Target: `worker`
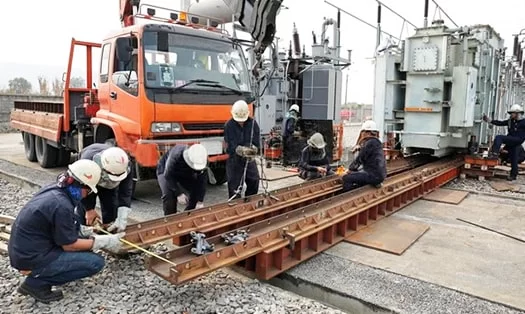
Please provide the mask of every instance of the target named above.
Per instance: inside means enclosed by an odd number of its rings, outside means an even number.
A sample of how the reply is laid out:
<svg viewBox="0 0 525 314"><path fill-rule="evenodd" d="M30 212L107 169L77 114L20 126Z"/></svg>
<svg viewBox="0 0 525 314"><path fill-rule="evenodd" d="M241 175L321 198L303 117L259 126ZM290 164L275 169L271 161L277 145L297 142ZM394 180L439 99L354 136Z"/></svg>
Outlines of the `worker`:
<svg viewBox="0 0 525 314"><path fill-rule="evenodd" d="M511 164L512 162L511 157L505 146L504 146L500 153L499 157L502 162L506 164ZM525 159L525 150L523 146L524 145L519 145L518 147L517 145L518 164L524 163Z"/></svg>
<svg viewBox="0 0 525 314"><path fill-rule="evenodd" d="M300 110L298 104L293 104L289 109L286 115L283 133L283 165L293 164L297 161L298 157L300 157L299 153L304 146L300 146L294 150L295 145L294 144L294 138L296 139L300 135L299 128L299 112Z"/></svg>
<svg viewBox="0 0 525 314"><path fill-rule="evenodd" d="M511 160L511 170L507 180L511 181L516 180L518 173L518 163L519 155L518 148L525 140L525 120L521 118L524 112L522 107L518 104L514 104L508 111L508 114L510 114L510 118L506 120L491 120L487 115L483 114L483 120L486 122L496 126L507 126L508 130L508 135L496 135L491 151L491 157L498 157L499 155L502 144L504 144Z"/></svg>
<svg viewBox="0 0 525 314"><path fill-rule="evenodd" d="M186 205L185 210L197 209L203 207L203 201L206 193L207 175L206 169L208 156L206 148L200 144L194 144L190 146L182 145L176 145L159 160L157 167L157 178L162 194L161 198L163 207L164 215L176 214L177 210L177 201ZM183 189L189 192L189 200L185 193L183 193Z"/></svg>
<svg viewBox="0 0 525 314"><path fill-rule="evenodd" d="M300 172L299 175L302 179L309 180L320 178L320 177L333 174L333 172L330 167L328 156L325 148L326 144L322 134L318 133L314 133L307 141L307 146L302 151L299 167Z"/></svg>
<svg viewBox="0 0 525 314"><path fill-rule="evenodd" d="M382 144L379 138L379 133L375 121L369 120L362 124L360 140L358 144L360 148L359 153L349 167L348 173L343 176L343 191L345 192L368 184L376 186L380 186L386 177L386 164Z"/></svg>
<svg viewBox="0 0 525 314"><path fill-rule="evenodd" d="M68 166L68 170L57 177L57 182L44 187L37 192L21 210L13 224L8 246L9 257L11 266L27 277L17 290L20 294L33 296L39 302L49 303L63 298L63 293L59 290L52 290L52 286L57 286L96 274L104 267L105 262L103 257L92 252L103 248L117 253L121 248L120 239L123 234L109 235L96 235L91 228L78 224L74 212L75 206L91 192L97 193L97 184L101 176L101 169L95 162L88 160L78 160Z"/></svg>
<svg viewBox="0 0 525 314"><path fill-rule="evenodd" d="M224 137L228 158L226 168L228 183L228 194L230 199L241 197L240 193L244 184L246 185L245 197L258 193L259 185L259 173L254 158L260 149L260 129L256 121L249 117L249 108L247 103L243 100L238 100L233 105L231 110L232 118L225 123L224 132Z"/></svg>
<svg viewBox="0 0 525 314"><path fill-rule="evenodd" d="M79 154L79 158L93 160L101 167L102 171L100 182L98 184L98 193L91 194L82 201L83 208L87 225L92 225L98 217L95 209L97 195L100 201L102 216L102 224L110 232L116 231L120 232L126 228L128 215L131 211L131 201L134 187L133 176L129 162L129 157L125 151L120 148L105 144L95 143L84 148ZM81 215L81 209L78 214Z"/></svg>

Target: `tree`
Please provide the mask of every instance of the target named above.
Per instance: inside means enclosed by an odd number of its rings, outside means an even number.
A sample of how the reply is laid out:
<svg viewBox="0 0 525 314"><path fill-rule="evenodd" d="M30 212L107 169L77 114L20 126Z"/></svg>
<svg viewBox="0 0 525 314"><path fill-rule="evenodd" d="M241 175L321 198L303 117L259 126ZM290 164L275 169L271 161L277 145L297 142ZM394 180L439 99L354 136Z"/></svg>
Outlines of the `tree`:
<svg viewBox="0 0 525 314"><path fill-rule="evenodd" d="M71 77L70 82L70 87L75 88L82 88L86 87L85 84L86 84L84 78L80 77Z"/></svg>
<svg viewBox="0 0 525 314"><path fill-rule="evenodd" d="M52 83L52 94L55 96L62 96L63 87L63 83L61 79L57 78L55 78Z"/></svg>
<svg viewBox="0 0 525 314"><path fill-rule="evenodd" d="M32 86L30 82L26 79L22 77L18 77L11 80L9 80L8 84L9 90L11 93L23 95L26 94L30 94L32 91Z"/></svg>
<svg viewBox="0 0 525 314"><path fill-rule="evenodd" d="M39 89L40 95L46 95L44 96L50 95L49 87L47 78L43 77L44 76L40 76L38 77Z"/></svg>

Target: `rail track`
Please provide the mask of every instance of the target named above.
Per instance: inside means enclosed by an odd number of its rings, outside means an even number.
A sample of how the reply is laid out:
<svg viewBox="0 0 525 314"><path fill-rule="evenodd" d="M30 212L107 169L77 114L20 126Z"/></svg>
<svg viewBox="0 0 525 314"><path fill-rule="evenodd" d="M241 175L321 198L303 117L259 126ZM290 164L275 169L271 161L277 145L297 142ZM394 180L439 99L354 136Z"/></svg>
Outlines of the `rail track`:
<svg viewBox="0 0 525 314"><path fill-rule="evenodd" d="M316 203L333 196L340 191L342 182L339 176L332 176L272 191L267 195L258 194L245 200L238 200L234 202L225 202L201 209L184 212L127 226L124 239L139 246L143 247L173 238L173 243L177 245L190 244L190 232L195 231L205 233L207 237L211 237L222 234L230 230L235 229L288 212L301 207ZM389 163L387 171L389 176L398 174L434 160L425 156L417 156L413 158L396 160ZM133 250L132 246L125 246L124 250Z"/></svg>

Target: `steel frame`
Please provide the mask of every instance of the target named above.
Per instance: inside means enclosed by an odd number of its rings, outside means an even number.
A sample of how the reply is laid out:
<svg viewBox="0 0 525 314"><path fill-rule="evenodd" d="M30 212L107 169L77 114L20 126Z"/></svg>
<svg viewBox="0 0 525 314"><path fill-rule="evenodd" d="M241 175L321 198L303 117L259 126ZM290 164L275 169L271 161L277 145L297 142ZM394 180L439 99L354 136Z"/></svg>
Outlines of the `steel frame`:
<svg viewBox="0 0 525 314"><path fill-rule="evenodd" d="M153 258L147 258L148 269L174 284L180 284L223 267L231 265L242 261L245 268L253 272L261 279L269 279L332 246L339 242L352 233L377 220L389 215L433 190L455 178L459 175L463 160L456 159L452 161L442 161L406 172L387 179L381 189L366 187L348 193L344 193L292 211L254 223L243 228L249 232L250 236L247 240L227 247L222 241L220 235L209 238L207 242L215 244L215 251L201 256L196 256L191 253L191 245L186 245L160 255L174 263L169 264L161 260Z"/></svg>

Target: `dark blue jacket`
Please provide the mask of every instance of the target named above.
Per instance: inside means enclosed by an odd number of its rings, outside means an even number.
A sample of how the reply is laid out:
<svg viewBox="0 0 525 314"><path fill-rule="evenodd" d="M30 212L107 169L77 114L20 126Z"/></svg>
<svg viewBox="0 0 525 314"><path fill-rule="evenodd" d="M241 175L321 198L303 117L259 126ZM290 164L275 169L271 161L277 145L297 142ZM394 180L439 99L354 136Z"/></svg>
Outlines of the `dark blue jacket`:
<svg viewBox="0 0 525 314"><path fill-rule="evenodd" d="M260 151L260 129L256 121L249 117L242 127L239 123L232 119L228 120L225 125L224 130L224 139L227 146L226 151L230 158L236 156L235 149L236 151L237 146L244 146L249 147L253 145L257 147ZM252 126L253 128L253 138L252 135ZM251 136L252 140L250 141Z"/></svg>
<svg viewBox="0 0 525 314"><path fill-rule="evenodd" d="M317 167L325 167L329 172L330 168L329 163L328 156L325 149L319 150L321 149L316 149L310 146L306 146L302 151L301 158L299 164L299 169L305 171L310 171L317 172Z"/></svg>
<svg viewBox="0 0 525 314"><path fill-rule="evenodd" d="M180 192L182 187L190 192L188 204L193 204L194 209L196 202L203 202L206 193L207 177L207 170L197 171L193 170L184 160L183 153L187 146L185 145L176 145L167 153L162 156L157 165L157 175L163 175L170 188Z"/></svg>
<svg viewBox="0 0 525 314"><path fill-rule="evenodd" d="M71 244L77 241L78 237L79 228L74 211L75 207L78 203L72 199L66 189L60 188L54 184L45 187L38 191L26 205L20 211L13 225L9 242L8 249L11 266L19 270L39 270L58 258L63 251L62 246Z"/></svg>
<svg viewBox="0 0 525 314"><path fill-rule="evenodd" d="M525 141L525 119L517 120L512 119L508 119L506 120L493 120L492 119L491 124L498 126L507 126L508 128L508 134L509 136L518 137L521 141Z"/></svg>
<svg viewBox="0 0 525 314"><path fill-rule="evenodd" d="M384 155L383 148L382 144L380 140L376 138L371 138L365 141L356 159L352 163L349 167L349 170L354 171L358 170L359 166L363 165L363 171L365 172L377 180L384 180L386 177L386 163Z"/></svg>
<svg viewBox="0 0 525 314"><path fill-rule="evenodd" d="M128 175L118 186L112 196L114 199L113 204L118 204L117 208L122 206L127 207L131 207L131 202L133 194L133 177L132 172L128 169ZM94 156L111 147L110 145L98 143L90 145L86 147L81 151L79 155L79 159L86 159L93 160ZM97 194L92 193L82 200L82 204L84 205L87 210L95 208Z"/></svg>
<svg viewBox="0 0 525 314"><path fill-rule="evenodd" d="M287 138L293 135L293 134L296 130L296 127L298 119L294 117L288 117L286 120L285 125L285 129L283 135L284 138Z"/></svg>

